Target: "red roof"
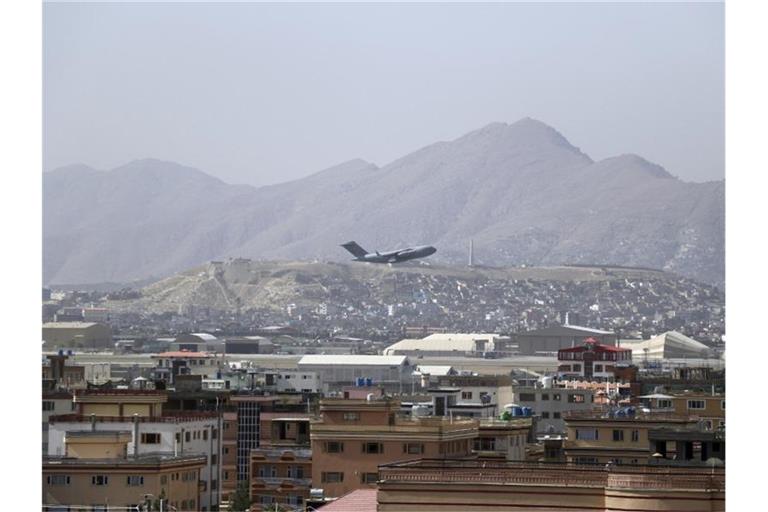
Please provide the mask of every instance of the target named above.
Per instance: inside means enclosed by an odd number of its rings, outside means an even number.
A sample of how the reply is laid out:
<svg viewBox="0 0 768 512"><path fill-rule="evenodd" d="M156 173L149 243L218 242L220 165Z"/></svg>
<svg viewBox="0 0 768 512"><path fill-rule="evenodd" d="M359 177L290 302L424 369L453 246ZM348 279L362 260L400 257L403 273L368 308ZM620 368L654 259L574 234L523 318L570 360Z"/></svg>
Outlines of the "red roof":
<svg viewBox="0 0 768 512"><path fill-rule="evenodd" d="M604 345L597 342L591 343L593 346L592 350L599 352L621 352L632 351L628 348L618 347L610 345ZM560 349L559 352L576 352L574 353L583 352L589 350L586 346L579 346L570 348Z"/></svg>
<svg viewBox="0 0 768 512"><path fill-rule="evenodd" d="M334 501L320 508L324 512L377 512L377 489L358 489L346 494Z"/></svg>

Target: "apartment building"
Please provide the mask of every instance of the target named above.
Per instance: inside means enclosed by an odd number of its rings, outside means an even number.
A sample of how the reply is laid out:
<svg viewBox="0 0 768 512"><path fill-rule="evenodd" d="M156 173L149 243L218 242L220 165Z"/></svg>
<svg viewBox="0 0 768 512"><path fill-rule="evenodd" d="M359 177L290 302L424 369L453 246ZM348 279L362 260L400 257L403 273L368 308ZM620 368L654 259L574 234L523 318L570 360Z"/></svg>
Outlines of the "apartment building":
<svg viewBox="0 0 768 512"><path fill-rule="evenodd" d="M478 436L478 421L469 419L453 419L441 417L404 417L399 415L400 405L399 401L387 398L369 400L329 399L320 401L320 417L311 421L312 471L313 486L324 490L326 496L337 497L356 489L372 486L378 479L378 465L388 462L426 457L437 458L470 456L474 441Z"/></svg>
<svg viewBox="0 0 768 512"><path fill-rule="evenodd" d="M534 428L536 434L559 434L565 432L565 424L564 415L569 412L578 411L588 411L594 408L595 392L589 389L578 389L552 386L550 379L542 386L514 386L512 402L524 407L530 407L537 418Z"/></svg>
<svg viewBox="0 0 768 512"><path fill-rule="evenodd" d="M221 419L219 413L190 411L168 413L162 409L167 397L164 391L146 390L81 390L74 393L73 398L76 409L74 413L49 417L48 455L54 457L66 457L66 441L72 435L84 432L98 433L119 432L130 432L132 438L125 444L129 455L135 457L158 454L167 455L201 456L206 460L199 472L200 482L200 496L197 502L198 511L218 511L220 499L221 461Z"/></svg>
<svg viewBox="0 0 768 512"><path fill-rule="evenodd" d="M254 504L251 510L274 510L275 506L291 509L302 507L310 495L312 484L312 452L308 449L260 449L251 451L251 475L250 494Z"/></svg>
<svg viewBox="0 0 768 512"><path fill-rule="evenodd" d="M76 431L67 433L62 456L43 457L43 510L98 510L138 510L137 506L164 499L165 509L185 511L201 510L200 473L207 462L205 456L164 454L131 454L128 445L132 440L132 431Z"/></svg>
<svg viewBox="0 0 768 512"><path fill-rule="evenodd" d="M42 454L48 454L48 438L49 418L56 415L69 414L75 411L75 405L72 398L72 393L65 391L44 391L42 395Z"/></svg>
<svg viewBox="0 0 768 512"><path fill-rule="evenodd" d="M725 394L690 393L690 392L673 395L670 399L670 404L672 409L676 414L683 415L693 415L698 416L707 430L715 430L725 426Z"/></svg>
<svg viewBox="0 0 768 512"><path fill-rule="evenodd" d="M526 459L526 444L531 436L532 418L518 418L507 420L484 418L478 421L478 437L473 440L472 450L481 458L517 461L522 461Z"/></svg>
<svg viewBox="0 0 768 512"><path fill-rule="evenodd" d="M697 426L698 418L664 412L655 412L645 413L630 407L611 411L592 411L570 412L565 417L567 439L564 443L564 455L568 462L579 464L647 464L653 454L650 449L649 431L665 428L691 428Z"/></svg>
<svg viewBox="0 0 768 512"><path fill-rule="evenodd" d="M632 364L632 350L611 345L605 345L590 337L585 340L582 345L558 350L558 378L565 379L587 380L600 382L614 380L617 366Z"/></svg>

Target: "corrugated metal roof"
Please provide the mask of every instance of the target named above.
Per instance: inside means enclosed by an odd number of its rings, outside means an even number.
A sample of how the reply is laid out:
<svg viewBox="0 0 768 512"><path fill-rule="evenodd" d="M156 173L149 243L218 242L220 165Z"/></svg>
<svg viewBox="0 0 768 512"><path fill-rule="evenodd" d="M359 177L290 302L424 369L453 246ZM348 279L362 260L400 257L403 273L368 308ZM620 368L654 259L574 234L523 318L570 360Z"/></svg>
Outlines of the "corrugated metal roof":
<svg viewBox="0 0 768 512"><path fill-rule="evenodd" d="M74 328L79 329L86 328L98 325L104 325L93 322L82 322L74 321L72 322L49 322L43 324L43 328Z"/></svg>
<svg viewBox="0 0 768 512"><path fill-rule="evenodd" d="M392 366L397 366L407 364L407 356L362 355L340 355L330 354L328 355L305 355L299 360L298 365L341 365L364 366L369 365Z"/></svg>

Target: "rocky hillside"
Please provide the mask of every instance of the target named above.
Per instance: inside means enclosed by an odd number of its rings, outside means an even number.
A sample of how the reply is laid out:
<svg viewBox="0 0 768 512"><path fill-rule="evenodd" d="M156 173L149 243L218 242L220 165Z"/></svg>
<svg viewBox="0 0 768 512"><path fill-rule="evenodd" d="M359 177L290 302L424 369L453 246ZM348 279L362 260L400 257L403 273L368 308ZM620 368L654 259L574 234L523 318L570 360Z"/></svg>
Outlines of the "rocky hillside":
<svg viewBox="0 0 768 512"><path fill-rule="evenodd" d="M144 159L107 172L74 165L44 175L44 282L49 283L123 282L165 276L208 261L236 257L344 261L350 256L337 245L353 238L368 250L384 250L415 244L432 244L439 250L430 260L439 263L466 262L469 238L474 240L475 262L491 265L559 265L568 263L609 264L659 268L719 285L724 280L724 182L685 183L637 155L624 155L595 162L550 127L530 118L512 124L494 123L455 140L433 144L380 168L357 159L296 181L260 188L228 185L197 170L166 162Z"/></svg>

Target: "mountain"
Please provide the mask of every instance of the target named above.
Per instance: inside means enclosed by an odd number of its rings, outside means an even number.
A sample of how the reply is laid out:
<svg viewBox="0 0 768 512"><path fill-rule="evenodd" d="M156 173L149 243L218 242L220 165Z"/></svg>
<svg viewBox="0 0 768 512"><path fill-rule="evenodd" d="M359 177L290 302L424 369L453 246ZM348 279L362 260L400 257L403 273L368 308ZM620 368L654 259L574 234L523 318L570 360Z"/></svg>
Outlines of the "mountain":
<svg viewBox="0 0 768 512"><path fill-rule="evenodd" d="M353 160L298 180L260 188L228 185L195 169L156 160L139 160L108 172L75 165L44 174L44 283L128 281L165 276L208 261L236 257L344 261L350 257L337 244L353 239L369 250L420 244L436 245L438 253L430 259L445 263L466 262L468 241L473 240L475 262L490 265L557 265L567 263L606 264L659 268L715 284L724 283L724 182L686 183L637 155L623 155L595 162L554 129L528 117L512 124L494 123L452 141L432 144L380 168L362 160Z"/></svg>

